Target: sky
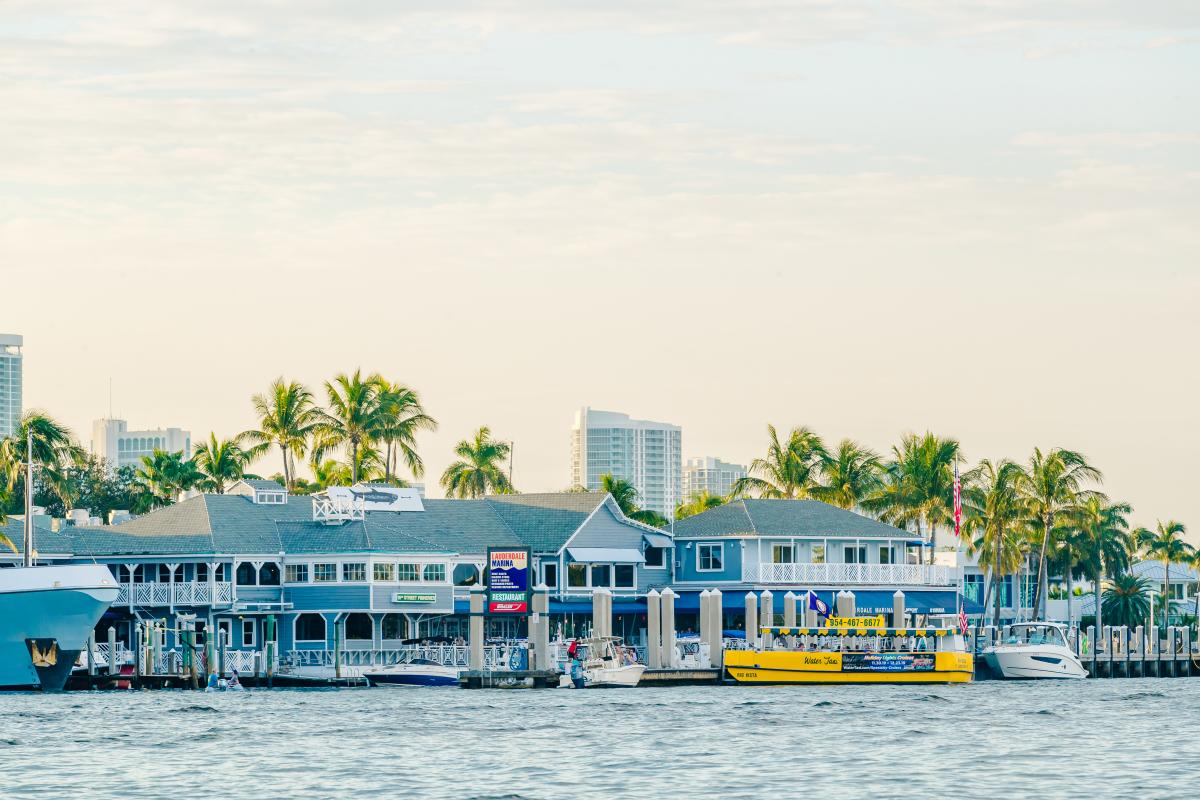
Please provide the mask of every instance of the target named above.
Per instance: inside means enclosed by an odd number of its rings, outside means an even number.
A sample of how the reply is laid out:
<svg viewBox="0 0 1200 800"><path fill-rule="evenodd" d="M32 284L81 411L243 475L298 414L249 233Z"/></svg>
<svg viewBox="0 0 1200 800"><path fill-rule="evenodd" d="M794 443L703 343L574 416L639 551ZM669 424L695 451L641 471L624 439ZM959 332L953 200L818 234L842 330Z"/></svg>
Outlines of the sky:
<svg viewBox="0 0 1200 800"><path fill-rule="evenodd" d="M178 426L226 437L254 424L249 398L281 374L317 388L335 373L361 368L416 387L440 428L420 440L431 495L456 443L482 424L515 444L515 485L526 492L567 488L571 418L582 404L682 425L684 455L748 462L765 448L765 426L809 425L832 442L848 436L885 454L904 432L929 430L961 440L966 457L1026 459L1034 446L1078 448L1104 471L1109 495L1133 503L1135 524L1178 517L1200 534L1197 344L1200 340L1200 4L1095 0L756 0L752 2L335 2L79 3L9 0L0 15L0 331L25 335L25 403L59 416L88 441L91 421L112 411L135 427Z"/></svg>

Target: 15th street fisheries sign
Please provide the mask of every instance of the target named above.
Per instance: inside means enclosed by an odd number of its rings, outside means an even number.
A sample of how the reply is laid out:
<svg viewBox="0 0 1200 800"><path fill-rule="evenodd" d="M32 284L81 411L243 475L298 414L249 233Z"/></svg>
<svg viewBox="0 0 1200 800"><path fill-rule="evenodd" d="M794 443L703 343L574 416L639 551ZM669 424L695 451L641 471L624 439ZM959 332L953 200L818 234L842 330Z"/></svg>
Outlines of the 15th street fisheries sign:
<svg viewBox="0 0 1200 800"><path fill-rule="evenodd" d="M489 548L487 553L488 561L487 613L503 615L512 614L529 614L531 583L531 550L527 548Z"/></svg>

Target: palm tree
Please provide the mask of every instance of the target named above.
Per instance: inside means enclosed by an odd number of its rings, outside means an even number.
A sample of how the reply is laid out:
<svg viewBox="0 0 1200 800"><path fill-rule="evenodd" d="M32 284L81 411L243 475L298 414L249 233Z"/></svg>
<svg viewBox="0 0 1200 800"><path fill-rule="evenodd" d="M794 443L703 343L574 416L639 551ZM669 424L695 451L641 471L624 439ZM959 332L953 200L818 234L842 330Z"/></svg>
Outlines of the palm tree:
<svg viewBox="0 0 1200 800"><path fill-rule="evenodd" d="M365 444L369 444L378 439L384 427L385 418L380 389L381 376L373 375L364 380L359 369L351 375L341 374L324 384L330 409L318 411L319 417L315 427L316 438L311 459L318 464L329 450L339 447L346 447L353 484L359 481L359 449Z"/></svg>
<svg viewBox="0 0 1200 800"><path fill-rule="evenodd" d="M1035 618L1044 618L1042 605L1048 580L1046 569L1046 555L1057 515L1075 508L1091 497L1104 497L1101 493L1083 488L1088 481L1101 482L1102 473L1087 463L1086 458L1078 452L1057 448L1044 453L1036 447L1022 481L1022 492L1027 502L1031 516L1040 524L1041 541L1038 559L1033 607Z"/></svg>
<svg viewBox="0 0 1200 800"><path fill-rule="evenodd" d="M1106 575L1120 574L1128 570L1133 543L1129 530L1128 516L1132 507L1126 503L1108 503L1095 496L1086 499L1082 504L1067 512L1067 523L1075 529L1073 540L1078 551L1080 564L1091 577L1094 585L1095 624L1097 631L1103 627L1102 586Z"/></svg>
<svg viewBox="0 0 1200 800"><path fill-rule="evenodd" d="M396 471L398 460L402 458L414 476L418 478L424 474L424 462L416 451L415 436L420 431L432 431L437 429L437 422L426 413L415 390L399 383L390 383L382 378L378 378L382 419L378 434L378 439L386 444L386 453L383 459L385 482L390 482Z"/></svg>
<svg viewBox="0 0 1200 800"><path fill-rule="evenodd" d="M1186 526L1181 522L1174 520L1163 521L1159 520L1154 531L1139 527L1133 534L1136 545L1147 557L1161 561L1165 569L1163 588L1163 595L1164 625L1168 624L1171 600L1170 587L1170 564L1188 562L1196 556L1196 549L1182 538L1187 532Z"/></svg>
<svg viewBox="0 0 1200 800"><path fill-rule="evenodd" d="M1102 612L1104 617L1112 625L1135 627L1147 619L1150 608L1148 594L1149 580L1126 573L1115 576L1103 590ZM1098 628L1097 636L1101 635Z"/></svg>
<svg viewBox="0 0 1200 800"><path fill-rule="evenodd" d="M196 468L203 476L197 485L203 490L223 494L227 485L248 476L245 471L252 459L252 451L243 449L237 439L227 440L219 440L211 432L209 441L195 446L193 458Z"/></svg>
<svg viewBox="0 0 1200 800"><path fill-rule="evenodd" d="M66 474L68 468L86 462L86 454L82 447L74 443L72 431L40 410L30 410L24 414L12 435L0 441L0 482L9 498L26 472L28 438L32 433L32 461L42 483L62 499L65 505L71 506L70 487Z"/></svg>
<svg viewBox="0 0 1200 800"><path fill-rule="evenodd" d="M834 453L824 455L821 459L820 470L824 480L824 485L813 487L810 492L814 498L845 509L853 509L866 498L875 494L882 485L882 462L877 454L849 439L843 439Z"/></svg>
<svg viewBox="0 0 1200 800"><path fill-rule="evenodd" d="M694 494L688 502L679 504L676 509L675 519L683 519L723 505L729 501L728 497L713 494L706 490L699 493Z"/></svg>
<svg viewBox="0 0 1200 800"><path fill-rule="evenodd" d="M135 472L135 480L144 487L149 496L151 508L169 505L174 502L180 494L197 486L205 477L198 469L194 461L183 457L182 453L155 449L152 454L141 458L142 465Z"/></svg>
<svg viewBox="0 0 1200 800"><path fill-rule="evenodd" d="M255 442L264 449L273 445L279 448L283 461L284 486L291 490L296 479L295 459L303 457L321 416L314 404L312 393L300 383L293 381L287 382L281 377L276 379L266 393L253 395L252 403L259 420L257 429L245 432L246 441Z"/></svg>
<svg viewBox="0 0 1200 800"><path fill-rule="evenodd" d="M489 428L485 425L475 432L473 439L460 441L453 450L460 460L451 464L444 472L441 478L441 485L447 490L447 495L463 498L484 496L490 490L497 494L512 493L513 488L501 465L510 453L510 443L493 440Z"/></svg>
<svg viewBox="0 0 1200 800"><path fill-rule="evenodd" d="M991 585L995 586L994 625L999 628L1002 602L998 586L1000 578L1018 571L1022 558L1027 512L1019 487L1022 473L1020 466L1008 460L1002 460L994 463L986 459L968 474L963 493L964 525L966 533L974 536L967 541L968 548L991 577Z"/></svg>
<svg viewBox="0 0 1200 800"><path fill-rule="evenodd" d="M812 489L816 486L822 460L826 455L825 447L818 435L807 427L792 428L785 443L781 442L774 425L768 425L769 444L766 458L757 458L752 461L749 468L751 474L737 480L732 492L736 496L755 491L760 497L775 499L802 499L810 496Z"/></svg>
<svg viewBox="0 0 1200 800"><path fill-rule="evenodd" d="M917 533L929 544L929 564L933 563L933 550L939 524L950 524L953 518L953 496L954 464L961 454L957 440L940 438L927 431L924 435L907 434L893 450L893 456L885 468L882 487L873 495L862 499L862 507L879 515L883 520L904 528L915 525Z"/></svg>
<svg viewBox="0 0 1200 800"><path fill-rule="evenodd" d="M316 488L323 489L333 486L343 486L352 484L351 473L349 466L334 459L327 459L319 463L309 463L312 471Z"/></svg>

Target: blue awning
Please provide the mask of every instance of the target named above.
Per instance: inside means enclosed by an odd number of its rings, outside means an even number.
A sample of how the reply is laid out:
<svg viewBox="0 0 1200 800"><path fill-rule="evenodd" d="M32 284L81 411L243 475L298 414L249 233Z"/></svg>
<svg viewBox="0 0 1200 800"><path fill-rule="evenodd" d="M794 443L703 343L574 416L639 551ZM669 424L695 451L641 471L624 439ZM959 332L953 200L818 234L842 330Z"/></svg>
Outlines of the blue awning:
<svg viewBox="0 0 1200 800"><path fill-rule="evenodd" d="M549 614L554 615L579 615L590 616L592 612L592 605L590 598L585 601L567 601L551 598L549 605ZM632 598L624 599L613 598L613 614L646 614L646 605L645 600ZM469 600L461 599L455 599L454 614L469 614Z"/></svg>

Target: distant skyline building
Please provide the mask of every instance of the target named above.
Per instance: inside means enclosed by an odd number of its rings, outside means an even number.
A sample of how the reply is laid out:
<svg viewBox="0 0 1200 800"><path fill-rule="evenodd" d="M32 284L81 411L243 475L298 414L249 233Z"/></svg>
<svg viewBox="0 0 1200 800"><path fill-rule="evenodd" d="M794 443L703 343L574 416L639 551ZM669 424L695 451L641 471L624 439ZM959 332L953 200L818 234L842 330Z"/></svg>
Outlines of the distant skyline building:
<svg viewBox="0 0 1200 800"><path fill-rule="evenodd" d="M747 475L747 466L724 462L714 457L697 457L688 459L683 468L682 482L684 502L706 491L713 495L726 496L730 494L737 480Z"/></svg>
<svg viewBox="0 0 1200 800"><path fill-rule="evenodd" d="M190 456L192 448L190 431L176 428L145 430L129 430L126 420L105 418L93 421L92 452L95 456L107 460L112 467L136 466L141 463L141 457L151 455L156 448L169 452L181 452Z"/></svg>
<svg viewBox="0 0 1200 800"><path fill-rule="evenodd" d="M628 481L638 490L638 506L672 518L675 506L684 499L682 493L682 432L681 427L667 423L633 419L628 414L595 410L585 406L576 413L571 439L572 485L598 491L603 474L610 474Z"/></svg>
<svg viewBox="0 0 1200 800"><path fill-rule="evenodd" d="M21 335L0 333L0 439L12 435L18 428L22 411L23 382L23 339Z"/></svg>

